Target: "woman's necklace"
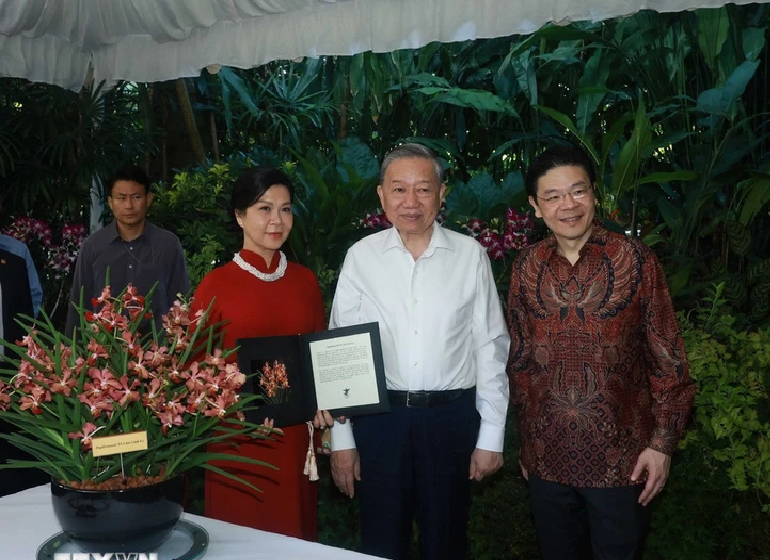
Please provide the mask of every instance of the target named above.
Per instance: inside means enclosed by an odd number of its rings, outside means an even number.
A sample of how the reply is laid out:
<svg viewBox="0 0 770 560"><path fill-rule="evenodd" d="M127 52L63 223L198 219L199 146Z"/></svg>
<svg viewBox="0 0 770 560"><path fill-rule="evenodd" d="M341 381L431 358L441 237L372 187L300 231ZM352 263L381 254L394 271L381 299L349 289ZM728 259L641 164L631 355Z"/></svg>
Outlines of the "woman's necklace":
<svg viewBox="0 0 770 560"><path fill-rule="evenodd" d="M279 263L275 271L271 273L263 273L247 262L241 257L239 253L235 253L233 260L237 266L253 275L259 279L266 282L273 282L281 278L285 273L287 266L287 260L285 254L281 251L279 251L280 255Z"/></svg>

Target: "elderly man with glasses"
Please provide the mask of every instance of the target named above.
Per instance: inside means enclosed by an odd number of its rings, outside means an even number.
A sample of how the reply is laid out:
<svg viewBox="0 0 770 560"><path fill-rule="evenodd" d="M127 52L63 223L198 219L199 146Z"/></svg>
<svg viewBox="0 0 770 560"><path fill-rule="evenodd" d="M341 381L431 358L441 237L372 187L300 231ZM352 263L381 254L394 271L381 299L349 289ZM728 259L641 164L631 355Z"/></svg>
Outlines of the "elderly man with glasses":
<svg viewBox="0 0 770 560"><path fill-rule="evenodd" d="M534 159L525 178L531 206L553 234L525 250L513 265L507 310L511 339L508 367L512 402L519 416L521 440L521 469L530 486L531 505L543 560L581 560L585 558L622 560L639 558L650 518L651 500L664 489L672 456L687 421L696 389L689 378L687 358L662 268L652 250L637 239L607 231L595 217L595 168L586 153L575 147L553 147Z"/></svg>
<svg viewBox="0 0 770 560"><path fill-rule="evenodd" d="M331 328L374 321L379 323L391 412L358 417L350 424L336 424L332 430L331 470L336 484L346 495L360 497L362 552L384 558L406 560L409 556L413 519L418 525L421 560L467 560L466 535L472 479L478 481L495 473L503 464L503 446L508 399L508 386L505 369L509 339L490 264L484 248L472 238L443 228L436 220L445 192L442 162L426 147L419 144L402 144L384 157L377 191L385 213L394 228L365 237L348 251L338 282L330 320Z"/></svg>

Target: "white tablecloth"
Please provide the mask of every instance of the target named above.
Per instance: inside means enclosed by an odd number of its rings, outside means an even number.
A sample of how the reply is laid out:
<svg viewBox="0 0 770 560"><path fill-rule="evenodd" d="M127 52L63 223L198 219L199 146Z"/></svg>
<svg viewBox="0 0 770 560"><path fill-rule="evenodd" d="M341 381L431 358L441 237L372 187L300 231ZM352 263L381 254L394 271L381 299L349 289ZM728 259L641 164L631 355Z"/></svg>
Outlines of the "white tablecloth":
<svg viewBox="0 0 770 560"><path fill-rule="evenodd" d="M199 516L184 513L182 517L202 527L209 533L210 543L203 560L372 560L374 557L271 533L257 530ZM61 530L52 511L49 484L0 498L0 560L34 560L38 546Z"/></svg>

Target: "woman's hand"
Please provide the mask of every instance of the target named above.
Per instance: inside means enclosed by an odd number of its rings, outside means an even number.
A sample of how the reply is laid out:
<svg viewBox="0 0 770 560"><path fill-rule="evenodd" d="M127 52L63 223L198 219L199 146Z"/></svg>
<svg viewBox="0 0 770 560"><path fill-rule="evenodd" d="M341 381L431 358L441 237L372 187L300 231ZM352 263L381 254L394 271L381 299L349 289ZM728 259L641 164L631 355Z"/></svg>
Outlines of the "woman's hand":
<svg viewBox="0 0 770 560"><path fill-rule="evenodd" d="M274 420L266 417L263 422L261 426L257 429L257 433L262 436L267 437L275 433L283 436L283 431L279 428L274 428Z"/></svg>

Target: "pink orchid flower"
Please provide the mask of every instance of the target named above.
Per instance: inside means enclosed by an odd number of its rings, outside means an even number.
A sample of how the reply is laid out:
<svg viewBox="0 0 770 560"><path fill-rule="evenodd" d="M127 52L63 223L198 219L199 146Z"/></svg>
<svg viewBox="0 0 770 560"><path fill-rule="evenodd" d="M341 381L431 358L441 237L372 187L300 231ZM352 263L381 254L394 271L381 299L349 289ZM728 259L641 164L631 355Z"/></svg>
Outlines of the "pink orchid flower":
<svg viewBox="0 0 770 560"><path fill-rule="evenodd" d="M92 445L92 437L94 433L98 430L97 426L90 422L86 422L83 426L82 430L77 432L69 433L68 436L71 439L81 439L81 444L84 451L90 450Z"/></svg>

